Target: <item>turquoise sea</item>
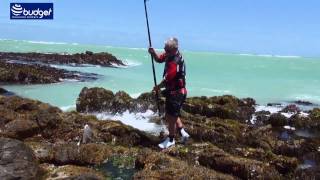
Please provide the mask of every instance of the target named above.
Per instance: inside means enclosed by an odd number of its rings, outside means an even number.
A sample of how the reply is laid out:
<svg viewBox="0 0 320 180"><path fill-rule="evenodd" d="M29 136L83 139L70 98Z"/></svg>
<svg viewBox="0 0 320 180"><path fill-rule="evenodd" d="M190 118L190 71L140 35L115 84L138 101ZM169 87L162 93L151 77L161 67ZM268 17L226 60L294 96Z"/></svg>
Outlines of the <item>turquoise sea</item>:
<svg viewBox="0 0 320 180"><path fill-rule="evenodd" d="M248 54L233 54L210 52L202 52L182 51L187 65L187 87L189 96L212 96L228 94L234 95L238 97L250 97L255 98L258 104L289 102L297 100L303 100L315 103L320 105L320 58L311 58L292 56L262 55ZM111 53L128 64L128 67L112 68L106 68L98 66L73 67L69 66L54 66L56 67L79 71L96 73L102 76L97 80L92 82L84 82L66 81L61 83L46 85L13 85L3 87L20 95L26 97L40 100L62 108L63 109L75 106L76 100L80 92L83 87L102 87L113 90L115 92L121 90L128 92L132 97L137 97L140 93L150 91L153 86L153 81L150 57L147 53L147 50L142 48L128 48L70 43L42 42L15 40L0 40L0 51L13 52L31 52L54 53L80 53L87 50L95 52L107 52ZM161 79L163 68L163 64L156 64L157 81Z"/></svg>

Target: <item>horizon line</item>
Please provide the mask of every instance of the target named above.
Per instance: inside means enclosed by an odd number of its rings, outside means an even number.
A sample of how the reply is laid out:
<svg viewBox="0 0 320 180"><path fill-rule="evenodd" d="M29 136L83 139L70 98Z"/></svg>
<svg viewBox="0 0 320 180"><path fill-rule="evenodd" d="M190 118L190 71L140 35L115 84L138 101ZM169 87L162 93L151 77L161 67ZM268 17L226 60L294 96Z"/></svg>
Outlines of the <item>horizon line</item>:
<svg viewBox="0 0 320 180"><path fill-rule="evenodd" d="M226 52L220 51L222 52L207 50L196 50L184 49L186 50L182 50L182 52L201 53L211 53L223 55L230 55L249 56L267 57L284 58L320 58L320 56L310 56L292 55L270 54L264 53L260 53L234 52L230 51ZM147 47L136 47L120 46L116 46L103 44L97 43L98 44L93 43L89 43L69 42L58 42L50 41L36 40L18 39L14 39L0 38L0 41L23 41L29 43L39 44L54 45L81 45L102 46L112 48L121 48L136 49L147 50ZM155 48L155 49L160 51L164 49Z"/></svg>

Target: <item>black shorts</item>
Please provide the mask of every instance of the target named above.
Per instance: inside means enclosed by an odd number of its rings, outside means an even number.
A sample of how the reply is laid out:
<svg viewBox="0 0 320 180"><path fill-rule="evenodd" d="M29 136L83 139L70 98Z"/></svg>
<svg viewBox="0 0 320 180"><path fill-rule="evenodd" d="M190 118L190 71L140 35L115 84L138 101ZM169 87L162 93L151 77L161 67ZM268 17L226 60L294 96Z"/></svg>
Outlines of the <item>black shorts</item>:
<svg viewBox="0 0 320 180"><path fill-rule="evenodd" d="M185 102L186 96L185 94L177 93L175 94L165 93L166 100L165 105L165 110L167 114L172 116L177 117L181 116L181 115L180 111L184 102Z"/></svg>

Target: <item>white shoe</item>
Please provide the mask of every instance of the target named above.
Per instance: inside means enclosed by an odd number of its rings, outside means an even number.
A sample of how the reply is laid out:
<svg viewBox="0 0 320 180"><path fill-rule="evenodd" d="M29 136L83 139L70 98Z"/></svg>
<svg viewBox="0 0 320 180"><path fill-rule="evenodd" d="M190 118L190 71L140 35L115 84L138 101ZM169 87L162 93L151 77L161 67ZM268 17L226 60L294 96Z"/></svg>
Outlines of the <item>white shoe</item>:
<svg viewBox="0 0 320 180"><path fill-rule="evenodd" d="M162 149L165 149L175 145L175 141L174 138L172 142L170 142L170 138L168 137L161 143L157 145Z"/></svg>
<svg viewBox="0 0 320 180"><path fill-rule="evenodd" d="M180 132L182 136L181 137L181 143L184 143L189 139L190 135L182 128Z"/></svg>

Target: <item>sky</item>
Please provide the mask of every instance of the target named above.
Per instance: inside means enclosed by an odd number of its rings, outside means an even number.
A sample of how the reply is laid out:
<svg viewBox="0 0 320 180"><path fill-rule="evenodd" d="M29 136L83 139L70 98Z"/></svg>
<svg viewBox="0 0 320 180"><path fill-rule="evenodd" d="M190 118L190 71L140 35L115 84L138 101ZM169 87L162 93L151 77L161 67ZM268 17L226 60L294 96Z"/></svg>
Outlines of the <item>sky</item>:
<svg viewBox="0 0 320 180"><path fill-rule="evenodd" d="M178 37L182 49L186 50L237 53L286 55L292 55L314 57L320 57L320 0L194 0L148 0L148 6L150 26L153 46L161 49L166 38L173 36ZM144 11L143 0L50 0L0 0L0 39L9 39L79 43L129 47L148 47L147 31ZM10 2L54 2L54 20L9 20Z"/></svg>

